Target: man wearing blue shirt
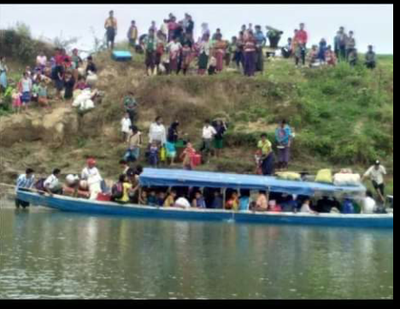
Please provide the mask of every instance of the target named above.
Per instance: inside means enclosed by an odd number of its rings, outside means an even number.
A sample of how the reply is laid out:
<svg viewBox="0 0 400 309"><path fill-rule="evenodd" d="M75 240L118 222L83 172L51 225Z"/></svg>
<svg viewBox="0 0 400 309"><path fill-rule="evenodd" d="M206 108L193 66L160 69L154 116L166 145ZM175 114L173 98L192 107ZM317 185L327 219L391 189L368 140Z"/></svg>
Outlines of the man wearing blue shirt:
<svg viewBox="0 0 400 309"><path fill-rule="evenodd" d="M290 157L290 147L292 135L292 131L289 125L288 126L286 120L282 120L279 126L276 130L275 137L276 135L276 139L278 146L277 145L278 151L278 161L279 159L278 168L281 169L287 169Z"/></svg>
<svg viewBox="0 0 400 309"><path fill-rule="evenodd" d="M33 188L35 180L34 172L31 168L27 168L25 174L21 174L18 178L16 182L16 192L18 192L18 190L25 190ZM18 209L21 205L24 208L29 207L30 203L22 201L16 198L15 200L15 204Z"/></svg>

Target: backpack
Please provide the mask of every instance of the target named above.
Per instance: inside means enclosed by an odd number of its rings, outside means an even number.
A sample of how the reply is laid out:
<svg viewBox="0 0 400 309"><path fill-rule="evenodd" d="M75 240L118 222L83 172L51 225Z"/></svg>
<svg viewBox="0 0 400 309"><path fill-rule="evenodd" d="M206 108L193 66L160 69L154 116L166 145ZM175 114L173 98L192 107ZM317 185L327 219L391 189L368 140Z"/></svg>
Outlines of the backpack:
<svg viewBox="0 0 400 309"><path fill-rule="evenodd" d="M112 188L112 197L115 199L119 199L123 197L123 184L119 182L115 184L114 184Z"/></svg>

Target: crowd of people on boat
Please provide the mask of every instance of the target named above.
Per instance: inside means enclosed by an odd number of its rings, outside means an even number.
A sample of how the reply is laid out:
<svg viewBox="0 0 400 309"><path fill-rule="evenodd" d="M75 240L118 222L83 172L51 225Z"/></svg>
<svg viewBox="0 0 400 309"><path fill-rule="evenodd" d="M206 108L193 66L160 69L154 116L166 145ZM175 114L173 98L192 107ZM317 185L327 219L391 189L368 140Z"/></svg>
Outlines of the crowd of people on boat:
<svg viewBox="0 0 400 309"><path fill-rule="evenodd" d="M34 169L28 168L25 173L19 176L16 182L16 190L30 190L51 196L55 194L101 201L111 201L122 204L132 203L152 207L175 207L189 209L221 209L235 211L280 212L288 212L316 214L322 213L363 214L384 213L386 209L374 200L372 192L368 190L365 197L356 197L346 194L340 198L333 196L299 196L291 194L261 191L227 189L178 187L168 188L149 188L140 186L140 176L143 172L143 167L139 165L135 166L124 161L120 160L120 175L118 181L109 187L101 175L94 158L89 158L80 175L67 174L63 185L61 179L61 170L57 168L46 178L35 179ZM384 177L387 171L378 161L363 174L363 180L369 178L378 194L383 199L385 192ZM29 203L16 198L16 207L28 207Z"/></svg>

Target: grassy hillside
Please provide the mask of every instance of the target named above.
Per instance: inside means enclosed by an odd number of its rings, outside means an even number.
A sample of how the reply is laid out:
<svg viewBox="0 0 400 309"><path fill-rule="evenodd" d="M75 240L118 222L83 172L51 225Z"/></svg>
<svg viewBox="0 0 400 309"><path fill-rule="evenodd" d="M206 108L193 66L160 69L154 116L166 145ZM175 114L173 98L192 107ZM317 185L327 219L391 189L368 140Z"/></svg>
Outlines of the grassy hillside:
<svg viewBox="0 0 400 309"><path fill-rule="evenodd" d="M201 127L205 119L223 116L228 120L227 148L220 159L215 159L201 169L231 172L250 173L254 171L253 154L260 134L266 132L272 140L277 122L283 118L287 119L296 132L291 169L315 172L318 168L331 167L335 169L350 166L360 173L376 158L380 158L392 173L393 167L393 56L383 56L379 58L379 67L373 72L361 67L351 68L345 63L334 68L314 69L296 69L291 60L271 59L266 62L264 75L249 79L232 70L216 76L167 76L145 77L141 55L129 64L113 62L107 52L94 57L100 69L98 86L106 95L101 104L94 111L79 117L80 129L63 142L53 143L33 138L28 143L16 133L17 141L6 149L0 145L4 158L3 162L9 170L8 177L25 166L35 166L39 172L48 171L55 166L59 166L67 172L80 171L86 157L93 155L98 158L100 168L107 177L115 178L118 173L118 161L123 154L126 146L120 141L119 122L123 112L120 99L129 91L134 91L140 105L138 125L145 135L152 120L158 115L163 116L167 125L176 119L181 120L181 131L199 147L201 140ZM56 107L66 103L54 102Z"/></svg>

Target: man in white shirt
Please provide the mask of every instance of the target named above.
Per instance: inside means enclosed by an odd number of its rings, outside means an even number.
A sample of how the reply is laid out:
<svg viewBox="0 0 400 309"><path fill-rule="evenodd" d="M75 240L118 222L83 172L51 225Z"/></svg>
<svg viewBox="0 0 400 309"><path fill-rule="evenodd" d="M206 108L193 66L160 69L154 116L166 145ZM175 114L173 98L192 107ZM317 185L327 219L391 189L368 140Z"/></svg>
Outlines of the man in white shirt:
<svg viewBox="0 0 400 309"><path fill-rule="evenodd" d="M385 167L381 165L379 160L375 161L375 165L370 167L365 173L362 178L362 182L363 181L368 177L369 177L382 202L384 203L385 202L384 193L385 188L384 181L384 177L387 173Z"/></svg>
<svg viewBox="0 0 400 309"><path fill-rule="evenodd" d="M50 195L57 194L62 194L62 187L60 183L59 182L59 178L61 171L60 169L55 169L51 175L43 182L44 190L50 194Z"/></svg>
<svg viewBox="0 0 400 309"><path fill-rule="evenodd" d="M97 198L98 193L102 193L102 187L103 179L100 174L99 170L96 167L96 163L95 159L91 158L87 160L87 167L86 167L82 170L81 177L82 180L86 180L88 184L90 193L90 199L94 200L95 199Z"/></svg>
<svg viewBox="0 0 400 309"><path fill-rule="evenodd" d="M18 178L16 182L16 193L20 190L22 191L33 188L35 181L35 179L34 170L30 168L27 168L25 174L21 174ZM16 208L18 208L21 206L24 208L29 207L30 203L20 200L16 198L15 201Z"/></svg>
<svg viewBox="0 0 400 309"><path fill-rule="evenodd" d="M165 127L162 122L163 122L162 118L161 117L157 117L154 123L151 124L149 132L149 142L151 145L154 141L156 142L161 146L166 144L166 131Z"/></svg>
<svg viewBox="0 0 400 309"><path fill-rule="evenodd" d="M369 189L366 194L367 196L363 199L362 204L361 214L373 214L376 210L377 206L375 201L372 196L372 193Z"/></svg>
<svg viewBox="0 0 400 309"><path fill-rule="evenodd" d="M121 125L122 137L123 141L126 142L128 141L128 136L130 135L131 131L132 123L128 113L126 113L122 119L121 121Z"/></svg>
<svg viewBox="0 0 400 309"><path fill-rule="evenodd" d="M202 135L203 143L202 152L208 157L212 150L211 148L212 146L212 142L214 137L217 133L215 129L211 124L209 120L206 120L203 128Z"/></svg>

